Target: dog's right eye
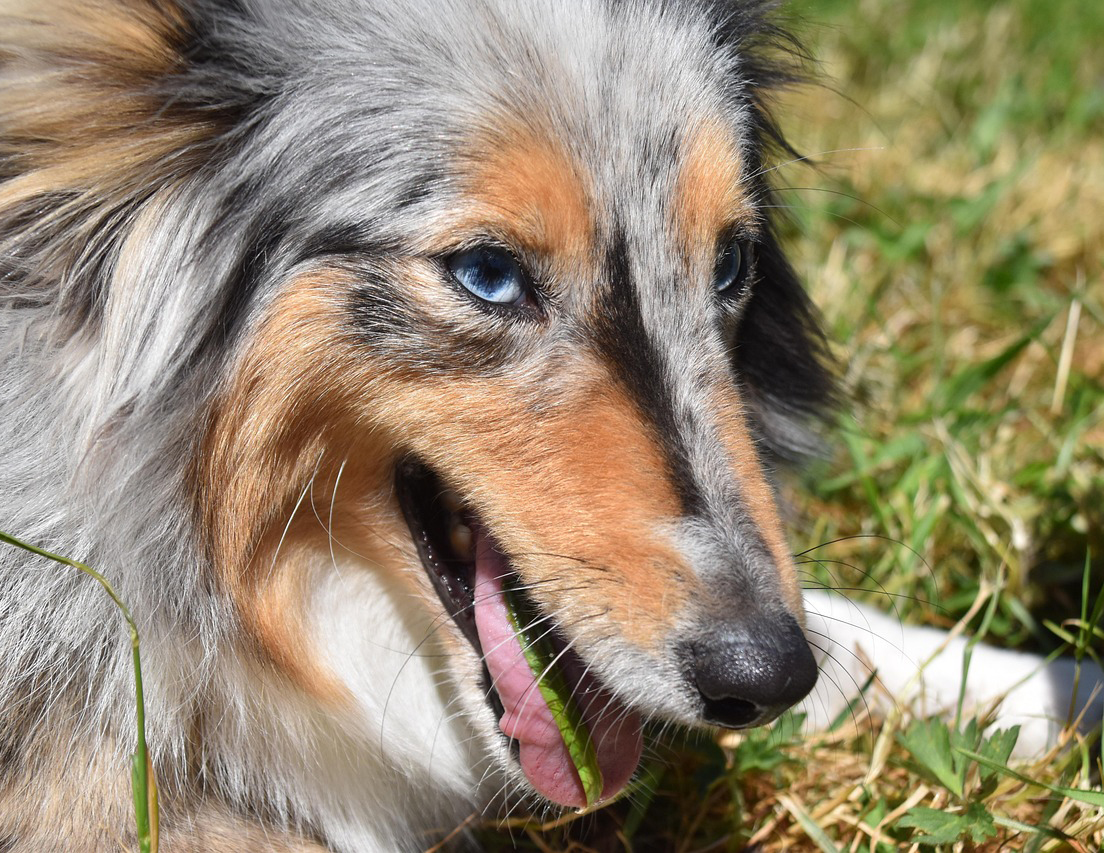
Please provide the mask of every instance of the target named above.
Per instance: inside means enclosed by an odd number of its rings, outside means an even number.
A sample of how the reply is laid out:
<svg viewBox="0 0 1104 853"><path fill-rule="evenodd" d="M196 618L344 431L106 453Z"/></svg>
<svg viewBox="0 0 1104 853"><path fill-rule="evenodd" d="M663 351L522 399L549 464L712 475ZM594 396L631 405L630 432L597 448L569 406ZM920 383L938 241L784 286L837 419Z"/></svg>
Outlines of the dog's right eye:
<svg viewBox="0 0 1104 853"><path fill-rule="evenodd" d="M499 305L521 305L526 301L528 294L526 276L519 262L505 249L494 247L477 247L452 254L445 259L446 268L455 280L470 293L484 301Z"/></svg>

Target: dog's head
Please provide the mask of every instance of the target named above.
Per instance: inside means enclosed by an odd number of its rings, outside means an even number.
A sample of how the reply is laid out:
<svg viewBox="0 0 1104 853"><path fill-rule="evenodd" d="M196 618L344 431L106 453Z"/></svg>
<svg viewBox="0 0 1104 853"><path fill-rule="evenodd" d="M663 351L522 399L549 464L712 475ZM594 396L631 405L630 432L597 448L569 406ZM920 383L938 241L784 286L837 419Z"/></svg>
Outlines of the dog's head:
<svg viewBox="0 0 1104 853"><path fill-rule="evenodd" d="M502 767L515 767L504 731L520 743L520 764L533 787L555 801L578 806L583 798L512 631L501 588L508 586L538 633L546 633L592 732L610 796L635 768L642 718L741 728L766 722L809 692L817 671L803 635L800 594L765 467L775 456L804 450L804 423L831 395L823 348L810 308L773 234L765 148L778 138L763 102L777 75L760 51L772 31L757 6L713 9L702 3L329 3L151 6L90 27L74 15L64 40L38 47L66 63L16 79L6 97L54 92L15 115L40 142L24 147L2 201L9 226L39 210L35 227L8 228L24 289L54 287L73 341L102 351L104 441L126 439L126 419L172 419L211 581L234 607L255 654L325 706L372 719L392 683L369 684L365 654L409 653L420 639L448 652L447 685L408 702L463 716Z"/></svg>

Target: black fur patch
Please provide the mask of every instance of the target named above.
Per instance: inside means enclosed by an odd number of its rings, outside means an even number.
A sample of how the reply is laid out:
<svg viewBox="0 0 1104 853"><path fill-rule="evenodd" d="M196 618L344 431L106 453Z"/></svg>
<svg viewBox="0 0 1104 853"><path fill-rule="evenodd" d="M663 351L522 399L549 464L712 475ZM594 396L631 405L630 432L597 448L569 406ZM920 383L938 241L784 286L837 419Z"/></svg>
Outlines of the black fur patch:
<svg viewBox="0 0 1104 853"><path fill-rule="evenodd" d="M699 515L705 510L705 501L696 484L691 467L689 451L682 440L682 425L673 408L673 397L662 356L645 328L638 296L632 274L627 241L621 226L615 226L606 251L606 268L610 298L603 303L605 309L595 328L595 339L601 352L609 362L617 377L636 404L646 423L651 424L653 433L663 452L670 475L685 515Z"/></svg>

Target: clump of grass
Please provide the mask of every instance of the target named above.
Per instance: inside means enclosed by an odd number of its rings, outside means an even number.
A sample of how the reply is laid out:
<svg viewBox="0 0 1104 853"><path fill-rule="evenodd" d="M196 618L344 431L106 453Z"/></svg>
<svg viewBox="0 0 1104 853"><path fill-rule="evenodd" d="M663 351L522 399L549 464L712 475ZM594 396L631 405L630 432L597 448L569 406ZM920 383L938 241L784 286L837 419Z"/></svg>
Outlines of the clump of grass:
<svg viewBox="0 0 1104 853"><path fill-rule="evenodd" d="M792 253L824 312L853 402L828 440L837 455L783 485L794 515L807 523L795 552L818 546L807 581L841 587L915 620L950 628L990 594L970 628L1003 645L1092 656L1103 644L1104 572L1104 232L1104 89L1100 88L1099 45L1104 42L1104 3L1070 0L1061 13L1038 0L911 0L904 2L806 0L788 6L810 20L803 35L838 94L816 86L791 94L779 111L798 150L820 159L816 171L797 163L778 170L782 201L790 208ZM1076 736L1027 765L1007 766L1014 732L989 731L981 720L871 719L861 701L828 732L809 734L792 715L768 730L714 740L698 734L666 742L640 789L615 806L564 825L515 822L505 832L487 828L482 837L490 850L582 851L831 850L1104 850L1100 749Z"/></svg>
<svg viewBox="0 0 1104 853"><path fill-rule="evenodd" d="M0 541L81 571L98 582L119 609L127 624L131 642L135 689L135 703L137 736L135 753L131 757L132 796L134 805L137 836L140 853L158 853L159 810L157 786L152 764L148 752L145 734L145 710L140 653L140 643L137 628L128 608L118 595L111 584L101 573L82 563L47 551L0 531Z"/></svg>
<svg viewBox="0 0 1104 853"><path fill-rule="evenodd" d="M827 72L855 102L807 91L792 100L793 134L808 152L861 149L826 157L821 182L832 194L795 191L783 195L798 219L795 249L848 366L847 381L862 407L846 416L837 435L845 454L825 470L813 471L794 493L807 518L819 520L822 541L866 531L901 540L937 571L929 574L908 548L874 548L860 539L834 550L841 561L852 557L901 600L905 614L950 625L969 607L981 578L1003 571L1009 589L990 629L1003 643L1045 645L1052 641L1041 622L1075 613L1085 551L1095 554L1094 579L1104 579L1104 391L1104 294L1100 279L1104 232L1097 224L1104 200L1104 140L1088 131L1085 114L1104 121L1104 102L1090 58L1104 29L1102 7L1087 0L1073 3L1073 20L1037 26L1041 8L1028 0L998 4L931 2L890 9L868 1L834 28L819 30ZM909 600L941 602L947 612L935 612ZM1070 112L1055 113L1058 97Z"/></svg>

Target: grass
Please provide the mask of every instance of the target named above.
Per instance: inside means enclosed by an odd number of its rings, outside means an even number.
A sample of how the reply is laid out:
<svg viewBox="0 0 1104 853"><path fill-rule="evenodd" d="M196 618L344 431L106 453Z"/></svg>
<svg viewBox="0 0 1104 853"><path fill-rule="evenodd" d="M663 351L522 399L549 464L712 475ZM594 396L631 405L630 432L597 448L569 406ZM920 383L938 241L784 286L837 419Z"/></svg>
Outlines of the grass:
<svg viewBox="0 0 1104 853"><path fill-rule="evenodd" d="M799 27L838 91L815 87L787 96L781 107L798 150L818 157L818 169L792 164L777 172L793 217L791 247L836 342L852 399L830 439L835 455L784 485L796 518L807 520L794 542L796 552L825 543L809 582L861 588L858 597L892 599L904 619L950 627L974 609L970 628L1003 645L1050 652L1067 639L1084 655L1103 647L1100 623L1104 584L1104 180L1104 85L1098 58L1104 39L1104 5L1096 0L850 2L812 0L789 7L810 22ZM1076 741L1024 768L1004 769L1013 734L983 730L972 721L869 720L859 707L830 733L810 735L790 716L769 730L714 741L700 736L668 744L647 771L649 784L624 802L563 826L518 822L482 835L489 850L600 851L811 850L1100 850L1104 843L1099 747Z"/></svg>
<svg viewBox="0 0 1104 853"><path fill-rule="evenodd" d="M156 779L147 747L145 724L145 708L140 649L140 639L136 625L128 608L104 575L83 563L45 550L0 531L0 543L23 550L77 570L96 581L117 607L127 626L131 644L135 691L136 748L131 757L132 798L135 810L135 822L139 853L158 853L158 835L159 813Z"/></svg>

